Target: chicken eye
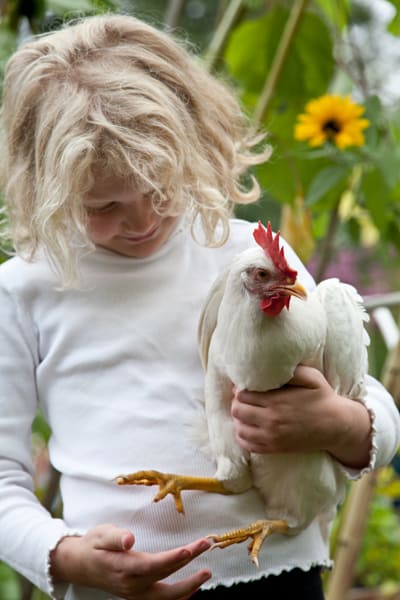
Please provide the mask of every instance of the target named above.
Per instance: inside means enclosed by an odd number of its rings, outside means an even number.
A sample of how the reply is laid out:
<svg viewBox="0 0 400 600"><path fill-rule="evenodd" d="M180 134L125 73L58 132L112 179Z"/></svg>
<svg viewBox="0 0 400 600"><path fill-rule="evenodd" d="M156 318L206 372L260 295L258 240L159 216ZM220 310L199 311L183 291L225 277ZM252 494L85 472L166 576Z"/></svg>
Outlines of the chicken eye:
<svg viewBox="0 0 400 600"><path fill-rule="evenodd" d="M254 274L254 278L259 281L264 281L270 277L270 274L268 270L264 269L255 269Z"/></svg>

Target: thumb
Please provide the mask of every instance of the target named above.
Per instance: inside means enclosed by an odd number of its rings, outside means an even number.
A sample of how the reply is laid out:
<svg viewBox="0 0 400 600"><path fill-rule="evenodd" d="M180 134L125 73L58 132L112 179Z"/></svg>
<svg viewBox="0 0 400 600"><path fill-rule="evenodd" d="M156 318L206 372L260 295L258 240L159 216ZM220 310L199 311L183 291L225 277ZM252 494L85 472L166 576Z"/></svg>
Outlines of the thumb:
<svg viewBox="0 0 400 600"><path fill-rule="evenodd" d="M102 525L97 527L97 531L96 547L100 549L112 551L126 551L131 549L135 541L133 533L128 530L119 528L112 525Z"/></svg>
<svg viewBox="0 0 400 600"><path fill-rule="evenodd" d="M121 538L121 542L122 550L126 551L131 549L133 547L135 540L134 536L131 532L127 531L126 531L122 534Z"/></svg>
<svg viewBox="0 0 400 600"><path fill-rule="evenodd" d="M291 386L296 386L308 388L312 389L320 387L323 376L321 372L316 368L300 364L296 368L293 375L292 379L287 384Z"/></svg>

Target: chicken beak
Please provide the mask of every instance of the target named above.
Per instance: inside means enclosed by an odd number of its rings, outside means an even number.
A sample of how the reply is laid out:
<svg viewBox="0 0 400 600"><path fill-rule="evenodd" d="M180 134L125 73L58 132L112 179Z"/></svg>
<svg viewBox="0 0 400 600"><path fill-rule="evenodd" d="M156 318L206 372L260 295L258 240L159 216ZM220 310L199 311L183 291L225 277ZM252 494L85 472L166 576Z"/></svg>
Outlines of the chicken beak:
<svg viewBox="0 0 400 600"><path fill-rule="evenodd" d="M304 300L307 298L307 292L305 288L299 282L295 282L293 285L289 285L285 286L286 291L288 294Z"/></svg>
<svg viewBox="0 0 400 600"><path fill-rule="evenodd" d="M274 287L274 291L275 290L289 296L294 296L300 299L305 300L307 297L307 292L303 285L296 281L295 283L291 284L282 285Z"/></svg>

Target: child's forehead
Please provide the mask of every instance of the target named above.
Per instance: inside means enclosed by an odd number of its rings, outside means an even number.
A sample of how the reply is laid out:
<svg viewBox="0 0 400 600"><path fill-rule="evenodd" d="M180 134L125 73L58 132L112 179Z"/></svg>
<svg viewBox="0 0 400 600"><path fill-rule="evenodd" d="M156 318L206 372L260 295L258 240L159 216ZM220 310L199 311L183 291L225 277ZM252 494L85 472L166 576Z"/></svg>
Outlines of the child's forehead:
<svg viewBox="0 0 400 600"><path fill-rule="evenodd" d="M119 175L111 172L111 173L95 171L93 175L93 184L89 191L88 196L95 197L99 197L106 196L108 193L117 191L117 190L121 192L134 190L144 195L154 191L157 187L156 185L152 185L148 182L140 179L136 176L132 175Z"/></svg>

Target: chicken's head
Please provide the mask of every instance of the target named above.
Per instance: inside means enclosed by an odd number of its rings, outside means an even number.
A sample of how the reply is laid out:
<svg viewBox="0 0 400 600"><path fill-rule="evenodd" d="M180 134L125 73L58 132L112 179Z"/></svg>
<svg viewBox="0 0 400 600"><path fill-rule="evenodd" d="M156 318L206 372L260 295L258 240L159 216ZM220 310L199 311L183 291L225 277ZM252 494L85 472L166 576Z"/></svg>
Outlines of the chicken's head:
<svg viewBox="0 0 400 600"><path fill-rule="evenodd" d="M276 316L285 308L289 309L290 300L292 296L302 299L308 297L305 289L297 280L297 271L290 268L284 255L284 249L279 244L279 231L273 236L270 221L265 229L259 221L258 228L254 230L254 238L264 252L264 259L263 264L249 266L246 270L245 277L245 286L248 292L258 295L260 309L268 316Z"/></svg>

